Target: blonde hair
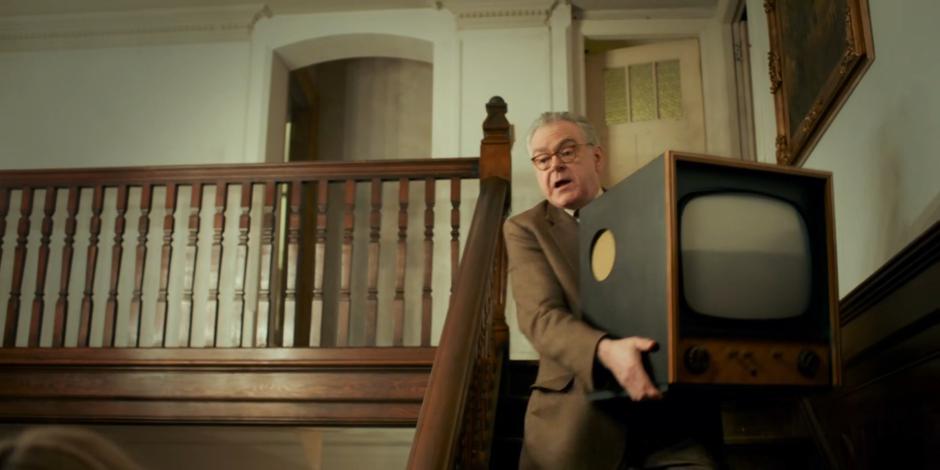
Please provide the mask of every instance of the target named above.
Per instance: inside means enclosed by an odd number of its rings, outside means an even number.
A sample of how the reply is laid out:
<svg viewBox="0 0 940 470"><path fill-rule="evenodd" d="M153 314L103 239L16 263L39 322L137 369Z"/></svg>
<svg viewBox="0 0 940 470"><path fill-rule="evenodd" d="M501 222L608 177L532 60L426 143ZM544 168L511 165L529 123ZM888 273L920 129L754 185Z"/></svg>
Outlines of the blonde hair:
<svg viewBox="0 0 940 470"><path fill-rule="evenodd" d="M84 428L72 427L51 426L27 429L15 437L0 442L0 470L141 470L142 468L113 443L96 433Z"/></svg>

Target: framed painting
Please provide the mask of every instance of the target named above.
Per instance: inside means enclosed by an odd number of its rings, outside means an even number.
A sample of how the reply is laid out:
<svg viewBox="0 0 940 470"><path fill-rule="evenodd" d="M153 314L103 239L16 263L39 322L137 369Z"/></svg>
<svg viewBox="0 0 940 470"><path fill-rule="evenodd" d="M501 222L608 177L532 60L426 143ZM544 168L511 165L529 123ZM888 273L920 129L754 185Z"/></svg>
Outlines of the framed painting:
<svg viewBox="0 0 940 470"><path fill-rule="evenodd" d="M874 59L874 51L867 0L765 0L764 7L768 19L770 42L769 62L771 90L775 97L776 119L777 123L776 156L778 164L801 166Z"/></svg>

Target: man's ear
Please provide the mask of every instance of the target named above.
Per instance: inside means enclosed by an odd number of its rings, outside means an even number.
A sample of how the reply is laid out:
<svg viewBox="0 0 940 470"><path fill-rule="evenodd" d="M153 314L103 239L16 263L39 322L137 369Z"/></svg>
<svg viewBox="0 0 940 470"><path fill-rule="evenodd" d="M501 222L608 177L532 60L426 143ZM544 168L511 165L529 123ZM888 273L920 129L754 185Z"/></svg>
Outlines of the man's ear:
<svg viewBox="0 0 940 470"><path fill-rule="evenodd" d="M593 152L595 159L594 165L597 172L599 173L602 171L603 165L604 155L605 155L603 147L599 145L593 146L594 152Z"/></svg>

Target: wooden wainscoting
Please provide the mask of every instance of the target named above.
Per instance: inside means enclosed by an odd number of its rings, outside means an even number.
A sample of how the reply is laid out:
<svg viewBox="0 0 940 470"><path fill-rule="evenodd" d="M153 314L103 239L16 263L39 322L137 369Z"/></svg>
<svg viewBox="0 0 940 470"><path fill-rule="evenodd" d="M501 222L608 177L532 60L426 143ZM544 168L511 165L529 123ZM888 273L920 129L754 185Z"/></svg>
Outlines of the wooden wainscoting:
<svg viewBox="0 0 940 470"><path fill-rule="evenodd" d="M910 244L841 301L844 386L828 397L821 397L813 402L813 408L841 467L848 469L915 468L936 468L940 459L940 221Z"/></svg>

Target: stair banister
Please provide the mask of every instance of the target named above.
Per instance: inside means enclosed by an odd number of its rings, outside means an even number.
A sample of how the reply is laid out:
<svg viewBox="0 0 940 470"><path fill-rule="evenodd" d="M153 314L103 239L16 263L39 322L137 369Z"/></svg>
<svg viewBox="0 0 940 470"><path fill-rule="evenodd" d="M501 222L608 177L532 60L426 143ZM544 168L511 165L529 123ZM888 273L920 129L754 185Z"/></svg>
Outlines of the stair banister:
<svg viewBox="0 0 940 470"><path fill-rule="evenodd" d="M500 97L494 97L487 105L488 117L484 124L484 138L481 145L480 192L462 259L454 295L441 336L419 417L408 465L409 469L434 469L453 468L458 460L465 467L482 467L487 464L494 405L500 367L507 344L508 335L503 314L505 291L506 264L502 236L502 225L508 210L510 183L510 153L512 142L509 125L505 118L506 106Z"/></svg>

